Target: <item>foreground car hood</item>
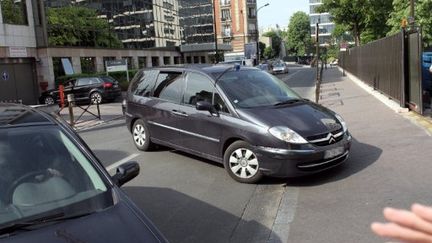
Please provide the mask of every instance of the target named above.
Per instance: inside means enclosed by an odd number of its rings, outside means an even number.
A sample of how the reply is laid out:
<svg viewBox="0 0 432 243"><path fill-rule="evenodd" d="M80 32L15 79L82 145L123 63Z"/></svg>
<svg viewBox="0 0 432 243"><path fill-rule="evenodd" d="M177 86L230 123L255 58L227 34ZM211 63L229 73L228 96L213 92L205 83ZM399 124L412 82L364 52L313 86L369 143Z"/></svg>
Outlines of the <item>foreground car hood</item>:
<svg viewBox="0 0 432 243"><path fill-rule="evenodd" d="M269 128L276 126L285 126L295 131L300 135L304 137L325 133L341 129L342 127L331 111L317 104L307 101L302 101L295 104L283 106L263 108L245 109L238 110L239 115L244 119L261 126L266 126Z"/></svg>
<svg viewBox="0 0 432 243"><path fill-rule="evenodd" d="M56 242L60 243L69 242L154 242L166 242L158 234L152 226L145 223L123 202L119 202L118 204L104 211L95 213L88 216L44 227L27 232L22 232L5 239L1 239L1 241L18 243L31 242Z"/></svg>

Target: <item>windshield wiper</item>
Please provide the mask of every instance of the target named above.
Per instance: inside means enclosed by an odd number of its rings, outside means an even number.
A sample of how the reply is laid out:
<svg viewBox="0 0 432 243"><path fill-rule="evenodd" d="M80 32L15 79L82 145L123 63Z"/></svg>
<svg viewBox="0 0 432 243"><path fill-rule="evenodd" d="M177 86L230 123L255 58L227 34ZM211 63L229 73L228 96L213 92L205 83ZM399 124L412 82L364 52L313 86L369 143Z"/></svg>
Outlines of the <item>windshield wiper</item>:
<svg viewBox="0 0 432 243"><path fill-rule="evenodd" d="M284 101L274 104L274 106L279 106L293 104L304 100L302 99L295 98L291 99Z"/></svg>
<svg viewBox="0 0 432 243"><path fill-rule="evenodd" d="M59 222L78 218L86 216L91 214L94 212L83 212L85 213L81 213L72 215L65 215L65 213L58 213L50 215L45 216L38 218L25 221L21 221L7 225L1 228L0 229L0 239L8 237L15 232L20 230L27 231L31 231L33 226L41 225L43 224L55 222Z"/></svg>

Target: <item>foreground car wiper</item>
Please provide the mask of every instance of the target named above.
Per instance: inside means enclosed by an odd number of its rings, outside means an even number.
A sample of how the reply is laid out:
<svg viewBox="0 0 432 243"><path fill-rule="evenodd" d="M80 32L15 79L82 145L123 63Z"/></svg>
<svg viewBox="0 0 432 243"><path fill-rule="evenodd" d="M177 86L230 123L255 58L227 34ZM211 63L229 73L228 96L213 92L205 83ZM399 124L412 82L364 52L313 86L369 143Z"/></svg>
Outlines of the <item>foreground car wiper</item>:
<svg viewBox="0 0 432 243"><path fill-rule="evenodd" d="M294 99L291 99L284 101L274 104L274 106L280 106L284 105L293 104L301 101L305 101L302 99L292 98Z"/></svg>
<svg viewBox="0 0 432 243"><path fill-rule="evenodd" d="M82 213L71 215L66 215L63 213L58 213L41 217L41 218L32 219L27 221L18 222L4 226L4 227L0 228L0 239L2 238L6 238L8 237L15 232L20 230L27 231L31 231L32 229L31 227L47 223L58 222L74 219L86 216L91 214L94 212L84 212L86 213Z"/></svg>

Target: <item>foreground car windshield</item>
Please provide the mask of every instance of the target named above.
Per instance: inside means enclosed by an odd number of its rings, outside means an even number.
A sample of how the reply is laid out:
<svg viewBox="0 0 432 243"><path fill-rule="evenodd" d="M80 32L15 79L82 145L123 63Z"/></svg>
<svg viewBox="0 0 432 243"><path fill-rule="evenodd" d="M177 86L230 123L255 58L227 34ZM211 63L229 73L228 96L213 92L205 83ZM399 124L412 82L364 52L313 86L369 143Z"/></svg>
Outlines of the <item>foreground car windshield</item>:
<svg viewBox="0 0 432 243"><path fill-rule="evenodd" d="M64 216L95 212L112 205L112 197L106 185L90 162L72 141L60 130L53 126L24 127L0 129L0 170L2 174L0 178L0 229L14 223L23 222L29 219L33 220L56 213Z"/></svg>
<svg viewBox="0 0 432 243"><path fill-rule="evenodd" d="M239 108L250 108L274 105L291 100L299 99L300 97L282 81L267 73L259 70L245 70L241 71L231 71L224 74L219 79L218 83L235 107Z"/></svg>

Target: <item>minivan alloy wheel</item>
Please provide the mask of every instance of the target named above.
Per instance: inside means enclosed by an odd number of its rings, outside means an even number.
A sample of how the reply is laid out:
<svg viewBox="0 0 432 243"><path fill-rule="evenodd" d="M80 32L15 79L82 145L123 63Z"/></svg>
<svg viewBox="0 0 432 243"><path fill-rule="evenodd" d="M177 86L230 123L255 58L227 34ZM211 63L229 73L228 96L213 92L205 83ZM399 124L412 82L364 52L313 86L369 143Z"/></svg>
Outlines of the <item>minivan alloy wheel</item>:
<svg viewBox="0 0 432 243"><path fill-rule="evenodd" d="M256 156L251 150L244 148L240 148L231 153L229 160L229 165L232 172L233 173L237 176L243 179L247 179L252 177L256 175L258 171L259 167L258 161Z"/></svg>
<svg viewBox="0 0 432 243"><path fill-rule="evenodd" d="M134 140L137 145L142 146L145 144L146 136L145 130L143 126L140 124L136 124L133 132L133 136Z"/></svg>

